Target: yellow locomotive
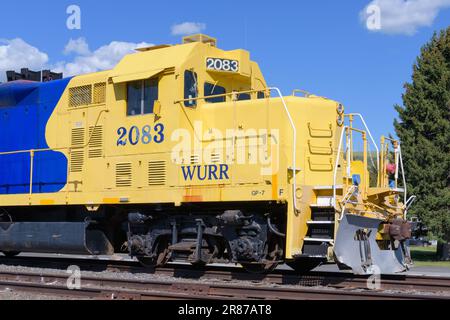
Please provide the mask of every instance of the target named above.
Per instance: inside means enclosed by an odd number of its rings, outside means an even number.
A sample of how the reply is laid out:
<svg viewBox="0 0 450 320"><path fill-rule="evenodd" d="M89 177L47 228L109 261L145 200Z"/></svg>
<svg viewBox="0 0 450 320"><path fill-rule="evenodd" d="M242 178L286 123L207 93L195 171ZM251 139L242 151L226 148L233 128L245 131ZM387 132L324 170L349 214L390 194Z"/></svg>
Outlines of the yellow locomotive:
<svg viewBox="0 0 450 320"><path fill-rule="evenodd" d="M333 261L358 273L389 273L404 271L410 259L404 241L410 237L410 227L405 220L406 212L414 197L407 199L405 187L399 143L383 138L381 149L376 146L361 115L347 114L340 103L299 91L284 97L278 89L268 87L258 66L245 50L224 51L216 47L216 39L203 35L184 37L182 45L165 45L143 48L127 56L112 70L41 83L19 81L0 85L0 251L12 256L21 252L42 252L97 255L127 252L148 266L161 266L170 261L187 261L200 266L216 262L238 263L250 271L270 271L281 263L287 263L298 271L308 270L326 261ZM372 154L368 149L372 143L378 151L373 162L377 172L371 172L368 168ZM386 171L387 161L396 167L390 178ZM358 129L353 124L357 117L363 120L363 129ZM363 149L362 153L354 152L357 145Z"/></svg>

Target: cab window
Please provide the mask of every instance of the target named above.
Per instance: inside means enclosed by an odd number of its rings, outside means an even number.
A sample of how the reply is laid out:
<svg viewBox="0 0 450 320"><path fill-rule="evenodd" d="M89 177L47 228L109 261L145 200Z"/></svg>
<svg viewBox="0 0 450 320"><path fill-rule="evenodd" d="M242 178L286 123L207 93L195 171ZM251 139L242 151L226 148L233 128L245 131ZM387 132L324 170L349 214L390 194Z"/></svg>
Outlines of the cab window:
<svg viewBox="0 0 450 320"><path fill-rule="evenodd" d="M257 98L260 99L265 99L266 97L265 93L261 91L260 90L257 94Z"/></svg>
<svg viewBox="0 0 450 320"><path fill-rule="evenodd" d="M248 93L241 93L240 95L239 93L238 100L238 101L251 100L251 95Z"/></svg>
<svg viewBox="0 0 450 320"><path fill-rule="evenodd" d="M152 114L153 113L155 101L159 100L158 99L158 81L155 79L148 79L150 80L136 81L128 83L127 90L127 115L132 116L148 114Z"/></svg>
<svg viewBox="0 0 450 320"><path fill-rule="evenodd" d="M193 107L197 106L197 100L193 100L198 97L198 78L196 73L192 71L188 70L186 70L184 76L184 92L185 106L188 107ZM185 100L187 99L194 99L192 100Z"/></svg>
<svg viewBox="0 0 450 320"><path fill-rule="evenodd" d="M204 93L205 97L211 96L225 94L227 90L223 87L210 83L205 83L204 88ZM227 97L223 96L222 97L206 98L205 101L209 103L216 103L225 102Z"/></svg>

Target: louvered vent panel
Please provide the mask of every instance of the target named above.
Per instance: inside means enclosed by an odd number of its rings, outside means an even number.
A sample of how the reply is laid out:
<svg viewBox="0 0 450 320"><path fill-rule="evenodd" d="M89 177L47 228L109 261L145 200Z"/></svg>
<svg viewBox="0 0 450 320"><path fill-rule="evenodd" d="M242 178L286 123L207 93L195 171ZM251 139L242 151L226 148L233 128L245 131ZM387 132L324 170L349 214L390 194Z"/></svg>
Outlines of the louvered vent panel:
<svg viewBox="0 0 450 320"><path fill-rule="evenodd" d="M103 155L103 127L101 126L97 126L95 127L90 127L89 130L89 135L90 139L89 144L89 158L101 158Z"/></svg>
<svg viewBox="0 0 450 320"><path fill-rule="evenodd" d="M162 186L166 184L166 162L164 161L150 161L148 167L148 185L151 186Z"/></svg>
<svg viewBox="0 0 450 320"><path fill-rule="evenodd" d="M83 171L84 159L84 149L76 149L71 151L70 158L70 172L74 173ZM71 147L77 147L82 148L85 143L85 128L73 128L71 132Z"/></svg>
<svg viewBox="0 0 450 320"><path fill-rule="evenodd" d="M211 162L213 163L217 163L221 162L221 155L218 153L212 153L211 156Z"/></svg>
<svg viewBox="0 0 450 320"><path fill-rule="evenodd" d="M69 89L69 107L77 107L81 106L90 105L92 102L92 86L90 85L86 85L84 86L74 87Z"/></svg>
<svg viewBox="0 0 450 320"><path fill-rule="evenodd" d="M96 104L101 104L106 102L106 83L104 82L100 83L98 83L94 84L94 94L93 103Z"/></svg>
<svg viewBox="0 0 450 320"><path fill-rule="evenodd" d="M85 143L85 128L73 128L71 134L71 143L72 147L80 147L84 145Z"/></svg>
<svg viewBox="0 0 450 320"><path fill-rule="evenodd" d="M77 151L72 151L70 157L70 171L73 173L83 172L84 158L84 151L82 150L75 150Z"/></svg>
<svg viewBox="0 0 450 320"><path fill-rule="evenodd" d="M200 160L200 157L197 155L192 155L190 160L191 164L199 164Z"/></svg>
<svg viewBox="0 0 450 320"><path fill-rule="evenodd" d="M116 187L131 187L132 185L132 164L130 163L119 163L117 164L116 165Z"/></svg>

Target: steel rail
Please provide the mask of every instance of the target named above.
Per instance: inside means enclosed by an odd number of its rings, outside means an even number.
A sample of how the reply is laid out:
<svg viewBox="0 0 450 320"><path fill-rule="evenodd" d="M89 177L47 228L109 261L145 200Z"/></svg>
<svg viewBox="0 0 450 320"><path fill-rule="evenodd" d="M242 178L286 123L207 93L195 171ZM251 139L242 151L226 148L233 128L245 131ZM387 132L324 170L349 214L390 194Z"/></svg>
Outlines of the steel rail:
<svg viewBox="0 0 450 320"><path fill-rule="evenodd" d="M214 266L201 270L189 265L183 265L171 264L163 268L158 268L154 270L141 267L137 262L123 261L76 259L48 258L44 259L40 258L14 258L0 259L0 264L15 266L22 266L64 270L75 264L85 271L101 272L105 271L121 273L130 272L134 274L140 273L156 276L164 276L182 280L206 281L211 280L229 283L235 281L245 281L262 285L288 285L308 287L323 287L337 289L345 289L349 288L368 291L368 276L357 276L350 273L340 272L312 272L304 274L298 274L293 271L277 270L269 274L252 274L246 273L241 269L233 267L218 267ZM442 294L450 299L450 277L407 275L381 275L380 280L380 290L421 291Z"/></svg>
<svg viewBox="0 0 450 320"><path fill-rule="evenodd" d="M335 300L375 300L440 300L444 299L441 295L418 292L366 291L351 289L317 288L266 285L260 284L228 283L188 281L158 280L140 280L99 277L82 277L80 289L71 290L66 286L68 275L37 272L30 273L26 272L0 272L0 288L6 288L20 292L33 292L41 295L56 294L61 297L74 296L81 298L100 299L116 299L139 300L146 299L214 299L218 300L229 299L301 300L305 299L316 300L330 299Z"/></svg>

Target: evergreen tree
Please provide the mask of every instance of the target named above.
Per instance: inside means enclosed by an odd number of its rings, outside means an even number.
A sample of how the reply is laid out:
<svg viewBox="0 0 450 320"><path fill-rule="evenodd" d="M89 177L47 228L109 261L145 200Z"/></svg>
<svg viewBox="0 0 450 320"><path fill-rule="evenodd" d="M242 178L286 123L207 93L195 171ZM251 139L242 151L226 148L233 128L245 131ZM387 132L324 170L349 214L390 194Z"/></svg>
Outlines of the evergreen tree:
<svg viewBox="0 0 450 320"><path fill-rule="evenodd" d="M396 132L402 142L402 149L408 182L409 195L417 195L418 199L410 211L410 216L416 216L423 220L430 230L432 235L443 241L450 242L450 27L431 38L433 39L421 49L421 54L418 58L413 68L412 83L405 84L406 91L403 96L403 106L394 106L399 114L400 121L395 121Z"/></svg>

